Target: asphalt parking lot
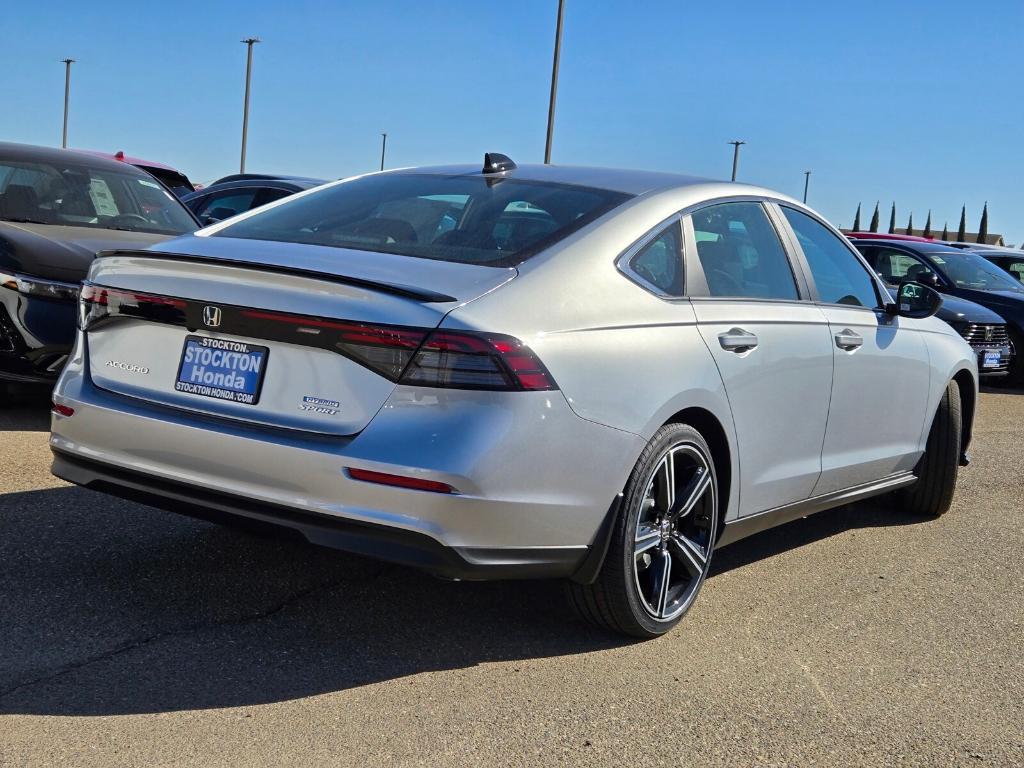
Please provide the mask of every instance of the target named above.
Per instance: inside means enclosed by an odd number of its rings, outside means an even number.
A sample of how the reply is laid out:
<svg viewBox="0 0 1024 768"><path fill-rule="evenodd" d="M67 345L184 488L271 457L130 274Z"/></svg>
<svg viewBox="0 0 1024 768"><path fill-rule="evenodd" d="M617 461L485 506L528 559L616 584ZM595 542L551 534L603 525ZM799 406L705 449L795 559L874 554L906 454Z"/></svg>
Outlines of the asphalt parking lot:
<svg viewBox="0 0 1024 768"><path fill-rule="evenodd" d="M215 527L67 486L49 475L47 399L29 393L0 406L0 765L551 765L1024 765L1024 393L995 390L981 396L972 466L963 470L953 510L939 521L921 521L877 502L822 513L723 549L695 608L676 631L658 641L637 644L590 630L565 613L558 583L449 584L409 570Z"/></svg>

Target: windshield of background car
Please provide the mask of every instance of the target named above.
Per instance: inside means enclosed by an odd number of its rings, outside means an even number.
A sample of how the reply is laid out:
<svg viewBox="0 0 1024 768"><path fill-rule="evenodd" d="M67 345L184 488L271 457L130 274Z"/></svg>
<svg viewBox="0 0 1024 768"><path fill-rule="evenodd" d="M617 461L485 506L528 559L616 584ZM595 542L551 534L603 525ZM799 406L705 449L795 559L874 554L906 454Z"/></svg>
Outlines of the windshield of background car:
<svg viewBox="0 0 1024 768"><path fill-rule="evenodd" d="M78 163L55 163L26 161L0 157L0 220L16 222L112 229L174 235L195 231L198 226L177 198L152 179L138 173L114 171Z"/></svg>
<svg viewBox="0 0 1024 768"><path fill-rule="evenodd" d="M451 176L393 173L356 178L288 201L227 226L213 236L301 243L388 253L453 262L505 267L521 263L630 198L629 194L578 186L475 176Z"/></svg>
<svg viewBox="0 0 1024 768"><path fill-rule="evenodd" d="M993 291L1007 291L1024 293L1024 287L1005 271L992 264L982 257L967 251L957 252L932 252L927 255L946 275L957 287L971 289Z"/></svg>

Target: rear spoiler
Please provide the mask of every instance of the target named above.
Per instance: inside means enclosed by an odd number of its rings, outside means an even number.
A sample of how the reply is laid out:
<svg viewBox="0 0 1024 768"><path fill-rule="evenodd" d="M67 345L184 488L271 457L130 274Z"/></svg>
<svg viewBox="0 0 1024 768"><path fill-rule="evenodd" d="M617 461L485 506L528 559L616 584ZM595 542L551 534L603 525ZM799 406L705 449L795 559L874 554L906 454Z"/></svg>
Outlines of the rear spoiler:
<svg viewBox="0 0 1024 768"><path fill-rule="evenodd" d="M138 256L148 258L173 260L256 268L266 272L307 277L345 285L349 285L417 300L426 303L447 303L459 301L456 297L406 284L375 280L283 265L268 265L264 263L234 259L133 249L115 249L102 251L97 254L97 259L118 256Z"/></svg>

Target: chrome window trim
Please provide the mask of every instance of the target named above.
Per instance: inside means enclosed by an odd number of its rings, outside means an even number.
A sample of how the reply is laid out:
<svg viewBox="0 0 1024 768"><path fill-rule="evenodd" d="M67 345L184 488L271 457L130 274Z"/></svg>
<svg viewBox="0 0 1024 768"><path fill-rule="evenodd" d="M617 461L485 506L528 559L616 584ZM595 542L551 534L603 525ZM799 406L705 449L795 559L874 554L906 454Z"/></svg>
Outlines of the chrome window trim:
<svg viewBox="0 0 1024 768"><path fill-rule="evenodd" d="M619 272L632 282L648 292L666 301L676 301L687 298L687 283L685 269L685 236L681 222L681 213L677 212L666 218L649 230L640 238L623 251L615 260L615 265ZM659 237L672 225L676 225L679 239L679 265L683 275L683 285L681 294L673 294L665 291L642 276L633 269L630 262L641 250Z"/></svg>

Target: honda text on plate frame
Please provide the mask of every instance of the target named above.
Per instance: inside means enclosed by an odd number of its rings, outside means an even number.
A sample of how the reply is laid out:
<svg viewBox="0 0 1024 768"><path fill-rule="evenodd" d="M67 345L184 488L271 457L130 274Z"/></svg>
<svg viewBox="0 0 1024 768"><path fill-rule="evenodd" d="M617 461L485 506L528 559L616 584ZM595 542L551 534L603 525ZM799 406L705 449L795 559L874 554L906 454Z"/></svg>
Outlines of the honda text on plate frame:
<svg viewBox="0 0 1024 768"><path fill-rule="evenodd" d="M970 438L977 384L977 357L951 328L931 316L941 300L925 285L902 310L840 234L800 203L767 189L658 173L547 166L522 167L493 153L480 165L385 172L327 185L145 251L113 252L95 261L82 291L77 348L54 393L53 472L71 482L216 520L251 518L299 532L310 541L462 579L561 577L568 580L570 604L584 619L619 632L651 638L670 629L693 604L717 547L779 523L881 493L898 492L902 509L933 516L945 512Z"/></svg>

